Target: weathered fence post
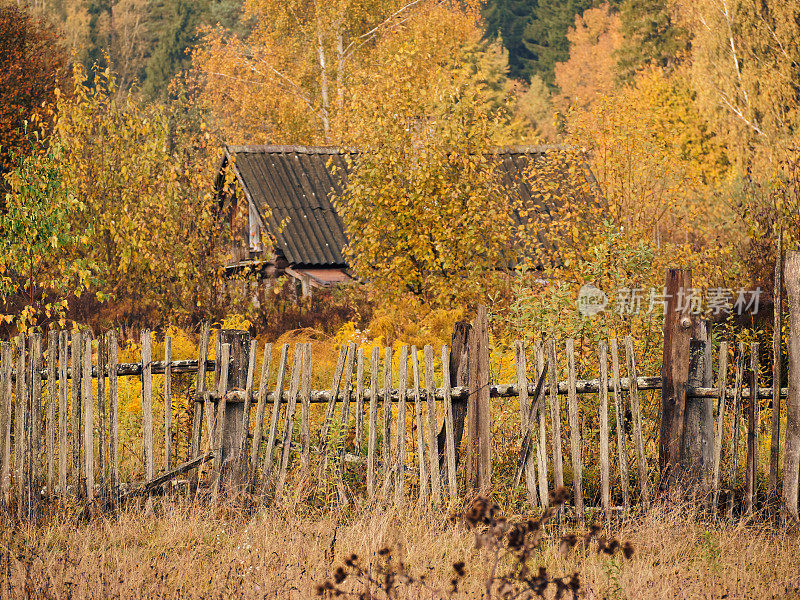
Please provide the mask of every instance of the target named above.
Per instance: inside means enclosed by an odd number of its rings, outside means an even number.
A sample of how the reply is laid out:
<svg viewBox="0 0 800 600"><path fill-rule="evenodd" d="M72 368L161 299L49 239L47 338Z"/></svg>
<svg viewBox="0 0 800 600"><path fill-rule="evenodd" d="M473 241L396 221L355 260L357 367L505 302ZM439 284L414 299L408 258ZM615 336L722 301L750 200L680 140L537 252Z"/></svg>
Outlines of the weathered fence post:
<svg viewBox="0 0 800 600"><path fill-rule="evenodd" d="M0 342L0 412L0 450L0 491L4 505L9 507L11 499L11 433L12 411L12 389L13 348L11 342Z"/></svg>
<svg viewBox="0 0 800 600"><path fill-rule="evenodd" d="M786 258L784 276L787 293L790 324L790 332L788 342L788 373L789 387L786 408L787 417L784 452L782 499L783 505L782 513L784 518L790 516L798 521L798 488L800 476L800 252L788 251Z"/></svg>
<svg viewBox="0 0 800 600"><path fill-rule="evenodd" d="M469 352L469 398L467 408L468 436L467 444L466 489L484 493L491 490L490 418L489 373L488 318L485 306L480 305L470 337Z"/></svg>
<svg viewBox="0 0 800 600"><path fill-rule="evenodd" d="M705 486L711 483L709 477L713 463L713 398L691 397L690 390L697 387L711 387L713 374L712 365L710 324L699 320L694 323L693 337L690 341L690 355L687 385L687 396L685 402L685 421L681 452L681 465L685 481Z"/></svg>
<svg viewBox="0 0 800 600"><path fill-rule="evenodd" d="M238 468L241 462L243 452L242 439L244 432L244 399L229 397L226 404L223 421L220 425L222 429L221 434L221 482L223 486L230 485L240 485L242 476L242 470ZM237 389L244 390L246 386L250 347L250 335L248 331L234 330L221 330L221 344L230 344L230 365L228 371L227 392Z"/></svg>
<svg viewBox="0 0 800 600"><path fill-rule="evenodd" d="M690 357L691 320L687 310L678 311L679 293L691 288L691 269L669 269L666 275L665 288L666 304L664 308L664 338L662 370L662 407L659 446L659 466L662 478L662 487L668 486L677 479L675 472L680 464L684 428Z"/></svg>
<svg viewBox="0 0 800 600"><path fill-rule="evenodd" d="M691 390L697 387L711 387L713 377L710 324L695 316L691 269L669 269L666 274L665 287L664 344L662 370L662 416L659 445L659 462L662 488L668 489L679 483L684 487L709 487L713 458L713 407L712 398L691 397Z"/></svg>
<svg viewBox="0 0 800 600"><path fill-rule="evenodd" d="M71 347L70 345L72 374L71 399L71 446L72 454L71 466L72 482L75 493L79 494L81 479L81 413L81 358L82 354L81 335L79 331L73 331L71 337Z"/></svg>
<svg viewBox="0 0 800 600"><path fill-rule="evenodd" d="M774 497L777 486L779 462L780 421L781 405L780 391L782 376L781 348L782 334L782 288L783 234L781 227L778 237L774 275L773 296L773 317L772 378L773 382L772 391L772 408L770 454L770 465L768 487L770 497Z"/></svg>

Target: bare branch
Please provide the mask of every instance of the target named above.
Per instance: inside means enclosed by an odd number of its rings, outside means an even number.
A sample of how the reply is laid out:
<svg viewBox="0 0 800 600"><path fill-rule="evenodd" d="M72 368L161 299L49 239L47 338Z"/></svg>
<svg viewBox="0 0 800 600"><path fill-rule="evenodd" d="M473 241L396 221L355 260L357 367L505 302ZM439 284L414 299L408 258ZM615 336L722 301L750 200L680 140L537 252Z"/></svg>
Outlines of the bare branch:
<svg viewBox="0 0 800 600"><path fill-rule="evenodd" d="M765 137L766 135L757 124L748 119L742 112L740 109L736 108L728 98L722 91L718 90L718 93L723 103L746 124L757 133Z"/></svg>
<svg viewBox="0 0 800 600"><path fill-rule="evenodd" d="M398 16L424 0L413 0L399 9L370 30L351 41L345 49L343 53L345 60L356 50L375 37L379 31L385 27ZM400 23L404 22L409 17L405 17ZM392 26L396 27L399 23Z"/></svg>

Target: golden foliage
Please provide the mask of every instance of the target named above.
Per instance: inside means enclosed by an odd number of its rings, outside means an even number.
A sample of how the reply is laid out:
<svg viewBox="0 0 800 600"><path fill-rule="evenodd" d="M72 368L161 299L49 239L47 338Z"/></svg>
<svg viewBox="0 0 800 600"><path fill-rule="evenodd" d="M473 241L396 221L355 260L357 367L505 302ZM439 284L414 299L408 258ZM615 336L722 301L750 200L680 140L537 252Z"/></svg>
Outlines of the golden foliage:
<svg viewBox="0 0 800 600"><path fill-rule="evenodd" d="M211 250L213 238L221 238L224 232L211 189L213 166L218 159L217 150L208 148L211 139L207 132L183 141L187 144L174 154L170 148L181 131L181 124L170 123L171 115L155 106L143 104L130 95L121 100L116 99L116 82L110 71L96 73L96 86L90 89L81 85L86 76L79 65L74 68L75 96L60 99L56 107L58 117L54 134L63 148L60 164L64 183L83 210L74 214L74 226L81 229L89 242L83 250L82 256L94 265L100 299L116 297L128 303L130 318L156 309L175 314L207 310L213 299L210 289L214 284L219 263Z"/></svg>
<svg viewBox="0 0 800 600"><path fill-rule="evenodd" d="M610 93L614 90L617 80L616 66L617 62L616 53L622 45L619 14L613 13L607 3L595 8L591 8L575 18L575 26L566 34L571 46L569 58L565 63L557 63L555 67L555 81L566 101L586 107L599 96Z"/></svg>

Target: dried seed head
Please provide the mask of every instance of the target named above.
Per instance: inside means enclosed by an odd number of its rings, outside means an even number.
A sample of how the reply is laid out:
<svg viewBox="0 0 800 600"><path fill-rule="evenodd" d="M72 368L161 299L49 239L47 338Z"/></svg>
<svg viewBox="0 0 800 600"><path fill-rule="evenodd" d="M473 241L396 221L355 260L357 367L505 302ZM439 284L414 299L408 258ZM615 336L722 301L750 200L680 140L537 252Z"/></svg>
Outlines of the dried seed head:
<svg viewBox="0 0 800 600"><path fill-rule="evenodd" d="M459 577L463 577L465 574L465 564L462 560L453 564L453 568L456 573Z"/></svg>
<svg viewBox="0 0 800 600"><path fill-rule="evenodd" d="M569 533L562 537L559 546L559 551L564 558L566 558L572 548L576 545L577 541L577 536L573 533Z"/></svg>
<svg viewBox="0 0 800 600"><path fill-rule="evenodd" d="M531 588L534 593L539 596L543 596L544 592L550 583L547 576L547 572L545 567L539 567L538 574L532 581Z"/></svg>
<svg viewBox="0 0 800 600"><path fill-rule="evenodd" d="M494 516L499 507L486 498L482 497L476 497L473 501L465 514L466 521L473 527L480 523L489 524Z"/></svg>
<svg viewBox="0 0 800 600"><path fill-rule="evenodd" d="M567 488L564 486L560 486L549 493L550 504L555 505L560 505L564 503L568 499L569 495Z"/></svg>
<svg viewBox="0 0 800 600"><path fill-rule="evenodd" d="M602 526L597 523L592 523L589 528L589 530L586 535L586 541L587 543L594 537L602 530Z"/></svg>
<svg viewBox="0 0 800 600"><path fill-rule="evenodd" d="M318 595L322 595L326 592L334 590L334 586L328 579L323 583L318 585L316 589Z"/></svg>
<svg viewBox="0 0 800 600"><path fill-rule="evenodd" d="M622 547L623 554L626 559L630 559L634 553L634 548L630 541L626 541Z"/></svg>
<svg viewBox="0 0 800 600"><path fill-rule="evenodd" d="M574 595L580 588L580 583L579 574L576 572L574 572L571 577L569 581L569 586Z"/></svg>
<svg viewBox="0 0 800 600"><path fill-rule="evenodd" d="M508 547L512 550L520 550L524 545L526 532L528 527L518 524L512 527L508 534Z"/></svg>

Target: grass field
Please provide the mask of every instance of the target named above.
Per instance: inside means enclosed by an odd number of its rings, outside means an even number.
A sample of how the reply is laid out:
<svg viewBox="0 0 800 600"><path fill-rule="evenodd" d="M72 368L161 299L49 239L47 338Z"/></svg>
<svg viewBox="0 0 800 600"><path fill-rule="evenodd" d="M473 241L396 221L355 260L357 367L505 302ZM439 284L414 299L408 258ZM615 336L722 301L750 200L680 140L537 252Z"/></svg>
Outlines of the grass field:
<svg viewBox="0 0 800 600"><path fill-rule="evenodd" d="M476 548L476 530L470 529L458 510L428 510L409 505L396 507L364 506L338 511L311 513L298 508L273 508L247 516L227 506L215 509L186 502L156 500L150 510L132 507L117 514L82 518L66 509L55 511L40 525L5 523L2 532L2 598L264 598L289 599L318 597L318 587L328 581L335 582L337 571L354 554L363 572L384 583L387 569L393 573L392 598L482 598L494 560L491 548ZM796 530L776 530L767 525L703 523L687 510L661 508L602 531L586 546L582 534L587 530L551 521L539 547L528 556L533 571L544 565L550 578L570 578L577 573L577 597L638 599L680 598L800 598L800 538ZM386 593L352 574L336 585L342 597L384 598ZM613 536L622 543L630 542L634 552L628 560L619 551L610 556L597 551L597 536ZM575 531L580 541L566 556L562 553L562 535ZM465 572L453 593L454 564L463 562ZM495 576L509 572L510 561L501 558ZM557 585L548 586L543 597L557 598ZM509 516L510 523L524 519L527 515ZM573 590L563 589L564 597L572 597ZM494 585L491 597L502 597Z"/></svg>

